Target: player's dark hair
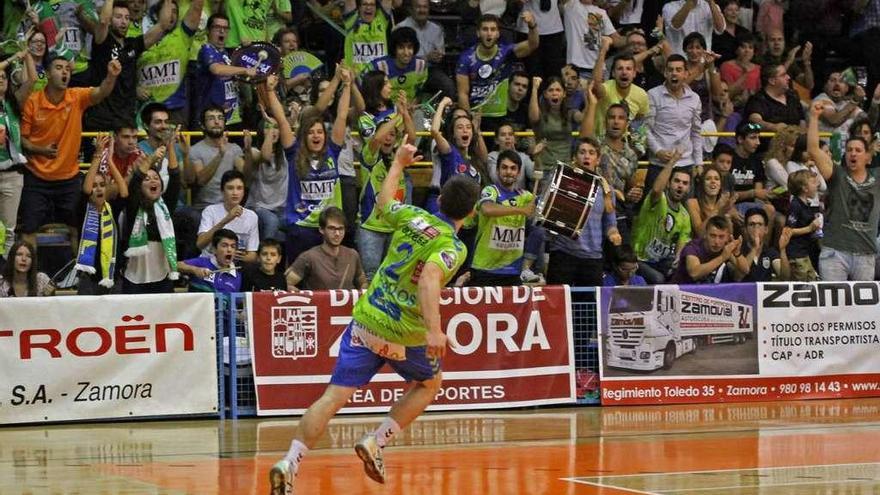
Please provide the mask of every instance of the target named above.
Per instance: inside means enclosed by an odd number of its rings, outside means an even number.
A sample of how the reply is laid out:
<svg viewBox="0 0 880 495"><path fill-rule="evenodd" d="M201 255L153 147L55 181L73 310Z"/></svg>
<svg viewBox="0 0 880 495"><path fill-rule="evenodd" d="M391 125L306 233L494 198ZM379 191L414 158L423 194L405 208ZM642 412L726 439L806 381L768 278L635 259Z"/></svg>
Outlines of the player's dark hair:
<svg viewBox="0 0 880 495"><path fill-rule="evenodd" d="M472 179L463 175L456 175L448 180L441 188L439 200L439 206L441 213L454 220L461 220L467 217L471 213L478 198L479 192L479 184Z"/></svg>

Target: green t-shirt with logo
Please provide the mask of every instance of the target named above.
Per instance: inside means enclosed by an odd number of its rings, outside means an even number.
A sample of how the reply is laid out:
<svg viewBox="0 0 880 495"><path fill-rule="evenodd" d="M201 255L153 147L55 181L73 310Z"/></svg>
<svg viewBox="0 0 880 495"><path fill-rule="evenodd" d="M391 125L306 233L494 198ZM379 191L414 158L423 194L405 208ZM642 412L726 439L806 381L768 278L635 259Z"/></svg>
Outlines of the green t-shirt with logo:
<svg viewBox="0 0 880 495"><path fill-rule="evenodd" d="M454 227L449 223L417 207L392 201L381 212L382 217L394 230L388 252L365 294L356 303L352 318L386 341L412 347L425 345L427 330L418 300L418 284L420 275L426 263L433 263L442 270L441 286L445 286L452 278L466 257L466 247L455 235Z"/></svg>
<svg viewBox="0 0 880 495"><path fill-rule="evenodd" d="M371 63L374 59L380 58L388 54L387 35L390 24L390 17L382 8L377 6L375 17L370 23L364 23L361 19L357 10L345 14L343 21L346 32L344 50L344 59L347 66L355 68L357 75L370 69Z"/></svg>
<svg viewBox="0 0 880 495"><path fill-rule="evenodd" d="M521 271L522 261L525 244L525 228L527 217L523 215L511 215L491 217L479 213L474 255L472 263L473 268L501 275L518 275ZM478 214L487 202L503 206L523 207L534 200L534 195L528 190L505 190L496 185L491 185L484 188L477 206Z"/></svg>
<svg viewBox="0 0 880 495"><path fill-rule="evenodd" d="M692 233L690 217L684 205L680 204L677 209L672 209L669 205L666 191L658 200L652 204L651 197L645 199L637 216L632 231L633 247L639 260L652 263L670 263L674 260L678 250L690 241Z"/></svg>
<svg viewBox="0 0 880 495"><path fill-rule="evenodd" d="M193 33L181 22L171 33L165 35L160 42L152 46L141 55L137 62L138 86L149 90L152 101L165 102L173 95L180 90L186 74L193 37ZM180 102L175 102L169 107L177 108L184 104L186 95L182 93Z"/></svg>
<svg viewBox="0 0 880 495"><path fill-rule="evenodd" d="M226 42L226 47L235 49L242 45L245 39L251 42L262 41L268 41L267 32L268 16L274 0L227 0L226 5L226 13L229 18L230 28Z"/></svg>

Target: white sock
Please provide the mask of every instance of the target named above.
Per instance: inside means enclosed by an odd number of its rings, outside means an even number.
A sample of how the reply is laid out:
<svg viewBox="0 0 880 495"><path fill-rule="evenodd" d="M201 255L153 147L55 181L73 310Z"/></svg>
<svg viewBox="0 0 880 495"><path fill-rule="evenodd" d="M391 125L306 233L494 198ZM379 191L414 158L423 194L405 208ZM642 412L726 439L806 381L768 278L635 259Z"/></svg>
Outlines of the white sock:
<svg viewBox="0 0 880 495"><path fill-rule="evenodd" d="M386 444L390 442L394 435L401 431L401 428L397 422L390 417L386 417L378 428L375 430L374 435L376 436L377 442L380 448L384 448Z"/></svg>
<svg viewBox="0 0 880 495"><path fill-rule="evenodd" d="M285 459L291 463L291 469L294 476L297 474L299 466L303 458L308 452L309 448L299 440L294 439L286 456Z"/></svg>

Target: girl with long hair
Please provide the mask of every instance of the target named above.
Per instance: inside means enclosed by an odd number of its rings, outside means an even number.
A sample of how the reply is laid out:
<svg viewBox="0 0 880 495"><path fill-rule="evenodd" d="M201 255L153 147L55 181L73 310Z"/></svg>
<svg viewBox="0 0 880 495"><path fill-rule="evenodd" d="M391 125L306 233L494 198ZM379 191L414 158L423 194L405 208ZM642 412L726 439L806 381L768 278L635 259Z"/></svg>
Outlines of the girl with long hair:
<svg viewBox="0 0 880 495"><path fill-rule="evenodd" d="M123 293L129 294L144 293L172 293L174 283L179 277L177 262L177 248L172 216L178 201L181 188L180 171L175 153L168 154L168 165L169 183L164 185L157 169L166 154L166 148L162 144L153 154L142 156L135 164L129 184L129 198L125 215L126 220L122 238L127 240L127 248L124 253L127 261L123 277ZM176 134L169 145L173 147L177 139Z"/></svg>
<svg viewBox="0 0 880 495"><path fill-rule="evenodd" d="M286 254L288 262L292 263L299 254L323 242L319 229L318 218L322 210L329 206L343 207L339 168L340 154L345 144L348 116L352 94L353 74L349 69L339 66L335 78L343 87L337 103L336 115L329 137L324 122L322 107L305 110L301 116L297 134L293 134L281 103L274 91L267 88L277 86L277 78L258 88L258 95L263 105L271 110L270 115L279 123L280 141L288 163L288 191L286 217L288 227L286 241ZM331 84L326 91L335 91L335 87Z"/></svg>
<svg viewBox="0 0 880 495"><path fill-rule="evenodd" d="M366 110L359 120L360 133L363 140L361 176L365 185L361 193L359 210L361 223L357 233L357 244L367 278L371 279L384 257L389 245L393 229L376 215L374 208L381 185L390 168L395 153L405 136L408 144L415 144L416 132L405 91L398 91L396 107L391 101L391 84L383 71L370 71L364 75L361 91ZM403 203L411 203L412 181L406 170L399 180L396 199Z"/></svg>
<svg viewBox="0 0 880 495"><path fill-rule="evenodd" d="M787 193L788 174L786 166L792 160L796 143L799 135L806 134L796 126L786 125L779 129L771 140L764 158L764 167L767 180L764 185L765 189L770 191L773 205L781 214L786 214L788 210L789 197Z"/></svg>
<svg viewBox="0 0 880 495"><path fill-rule="evenodd" d="M547 170L552 171L558 163L568 163L572 156L572 112L568 109L563 82L559 77L552 76L544 81L539 77L532 77L532 91L528 111L529 121L535 133L535 137L538 142L546 142L543 153L535 155L535 170ZM538 193L543 191L552 174L544 173ZM539 102L539 91L542 96Z"/></svg>
<svg viewBox="0 0 880 495"><path fill-rule="evenodd" d="M687 57L687 82L689 86L700 98L702 106L701 120L705 122L714 118L712 101L721 97L721 78L715 67L715 61L719 58L718 54L708 51L706 41L703 35L697 32L692 32L685 37L682 44Z"/></svg>
<svg viewBox="0 0 880 495"><path fill-rule="evenodd" d="M54 294L55 288L50 279L44 272L38 272L36 250L31 244L21 240L14 243L10 250L8 259L0 275L0 297L17 297L50 296Z"/></svg>
<svg viewBox="0 0 880 495"><path fill-rule="evenodd" d="M695 188L695 196L687 200L686 206L691 219L694 238L702 238L705 233L706 220L717 215L729 216L735 208L735 195L722 190L722 173L713 163L705 166L702 175L698 176Z"/></svg>
<svg viewBox="0 0 880 495"><path fill-rule="evenodd" d="M488 185L490 178L486 166L488 159L488 153L485 143L479 129L479 120L463 109L453 109L451 116L447 123L447 131L443 132L441 128L446 108L452 105L452 100L445 96L438 106L433 118L431 131L440 164L437 188L442 187L449 178L462 174L467 176L480 185ZM428 196L426 208L429 212L436 214L439 210L437 202L438 191L433 188ZM445 136L451 136L451 142Z"/></svg>

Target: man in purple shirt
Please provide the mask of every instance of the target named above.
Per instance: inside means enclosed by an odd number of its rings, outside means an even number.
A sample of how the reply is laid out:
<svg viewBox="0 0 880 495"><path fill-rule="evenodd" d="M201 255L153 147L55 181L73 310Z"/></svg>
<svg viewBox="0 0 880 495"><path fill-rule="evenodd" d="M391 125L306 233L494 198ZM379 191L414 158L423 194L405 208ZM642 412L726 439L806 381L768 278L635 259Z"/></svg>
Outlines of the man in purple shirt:
<svg viewBox="0 0 880 495"><path fill-rule="evenodd" d="M180 272L190 275L190 292L207 292L228 293L239 292L241 285L242 273L233 263L238 244L238 237L234 232L228 229L219 229L212 238L213 253L208 256L202 256L182 261L177 265Z"/></svg>
<svg viewBox="0 0 880 495"><path fill-rule="evenodd" d="M724 216L713 216L707 220L705 236L701 239L695 239L689 242L681 251L676 272L673 276L672 283L683 284L714 283L733 280L725 272L733 268L736 256L740 256L741 238L733 239L731 222Z"/></svg>

